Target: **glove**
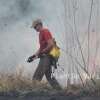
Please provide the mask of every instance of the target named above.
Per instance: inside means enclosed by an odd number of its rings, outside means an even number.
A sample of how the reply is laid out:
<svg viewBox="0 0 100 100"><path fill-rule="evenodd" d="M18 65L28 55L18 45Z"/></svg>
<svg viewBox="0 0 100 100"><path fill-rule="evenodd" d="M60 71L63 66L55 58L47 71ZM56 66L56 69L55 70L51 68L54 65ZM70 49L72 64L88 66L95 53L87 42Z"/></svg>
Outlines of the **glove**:
<svg viewBox="0 0 100 100"><path fill-rule="evenodd" d="M31 63L33 61L36 56L37 55L32 55L34 56L30 56L27 61L29 63Z"/></svg>

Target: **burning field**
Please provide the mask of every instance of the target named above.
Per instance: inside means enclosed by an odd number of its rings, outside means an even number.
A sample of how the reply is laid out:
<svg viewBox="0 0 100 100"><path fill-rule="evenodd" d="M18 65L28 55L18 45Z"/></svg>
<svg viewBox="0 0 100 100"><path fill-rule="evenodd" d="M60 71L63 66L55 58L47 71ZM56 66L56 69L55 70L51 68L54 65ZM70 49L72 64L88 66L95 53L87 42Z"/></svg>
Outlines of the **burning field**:
<svg viewBox="0 0 100 100"><path fill-rule="evenodd" d="M92 100L96 99L94 100L99 100L100 96L100 80L96 81L96 85L95 86L91 83L90 82L89 80L85 86L84 84L84 87L79 84L80 85L72 85L68 86L61 90L56 90L52 89L48 83L43 81L42 82L34 81L31 80L25 77L21 76L21 74L17 75L13 74L4 74L4 73L0 75L0 100Z"/></svg>
<svg viewBox="0 0 100 100"><path fill-rule="evenodd" d="M100 0L9 0L9 2L6 0L0 0L0 100L100 100ZM35 28L30 28L34 19L39 18L43 21L43 26L49 29L56 41L59 46L61 51L61 55L59 60L57 64L57 70L51 73L56 77L58 82L61 83L62 90L56 90L51 87L48 82L44 81L39 82L35 80L31 80L31 73L32 75L37 67L38 60L30 64L26 62L28 57L34 54L39 47L39 43L37 31L33 30ZM48 42L46 43L43 44L48 44ZM44 36L47 37L49 36Z"/></svg>

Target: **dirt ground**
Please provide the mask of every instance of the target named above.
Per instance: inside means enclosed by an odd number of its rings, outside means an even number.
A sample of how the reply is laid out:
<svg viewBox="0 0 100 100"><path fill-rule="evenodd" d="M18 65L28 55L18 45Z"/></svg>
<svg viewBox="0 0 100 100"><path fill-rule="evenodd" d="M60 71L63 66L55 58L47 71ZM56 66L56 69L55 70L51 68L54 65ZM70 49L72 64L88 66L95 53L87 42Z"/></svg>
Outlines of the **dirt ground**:
<svg viewBox="0 0 100 100"><path fill-rule="evenodd" d="M84 93L80 94L82 93L75 95L77 94L70 94L72 93L68 94L61 93L57 92L59 93L50 93L52 92L49 93L45 91L40 91L42 92L31 92L20 94L12 92L13 93L8 93L4 94L6 93L1 93L0 96L0 100L100 100L100 96L99 95L89 94Z"/></svg>
<svg viewBox="0 0 100 100"><path fill-rule="evenodd" d="M90 96L84 97L80 97L66 96L35 96L31 97L33 96L27 97L2 97L1 95L0 100L100 100L100 96L96 97L95 96L91 97Z"/></svg>

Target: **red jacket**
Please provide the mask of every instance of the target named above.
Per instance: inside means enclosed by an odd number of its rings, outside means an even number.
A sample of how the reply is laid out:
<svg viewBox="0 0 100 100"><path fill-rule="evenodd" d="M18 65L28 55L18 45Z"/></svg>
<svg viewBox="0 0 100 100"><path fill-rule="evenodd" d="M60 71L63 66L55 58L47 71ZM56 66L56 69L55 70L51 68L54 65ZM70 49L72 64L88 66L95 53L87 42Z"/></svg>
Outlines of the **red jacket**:
<svg viewBox="0 0 100 100"><path fill-rule="evenodd" d="M39 34L39 38L40 48L40 52L47 47L47 42L49 39L53 39L52 38L51 32L47 29L42 29Z"/></svg>

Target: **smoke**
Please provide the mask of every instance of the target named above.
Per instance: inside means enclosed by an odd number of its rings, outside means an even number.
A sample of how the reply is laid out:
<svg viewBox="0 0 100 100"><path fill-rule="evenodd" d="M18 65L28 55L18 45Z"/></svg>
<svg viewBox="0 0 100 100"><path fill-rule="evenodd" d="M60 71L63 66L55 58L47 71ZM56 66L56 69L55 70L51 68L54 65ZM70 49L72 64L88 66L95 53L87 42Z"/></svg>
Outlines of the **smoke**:
<svg viewBox="0 0 100 100"><path fill-rule="evenodd" d="M17 0L16 2L17 8L19 12L19 13L22 17L27 16L28 16L28 14L32 11L31 8L31 4L30 0Z"/></svg>
<svg viewBox="0 0 100 100"><path fill-rule="evenodd" d="M9 26L9 28L13 26L13 25L18 23L18 22L23 20L23 19L27 18L33 14L35 15L36 13L37 10L38 12L37 4L36 6L37 2L36 1L26 0L11 0L8 2L5 0L0 0L0 5L1 3L0 8L1 6L0 15L0 31L5 31L7 27L8 28Z"/></svg>
<svg viewBox="0 0 100 100"><path fill-rule="evenodd" d="M25 62L26 58L35 52L37 47L38 37L33 30L33 29L30 28L31 25L33 20L36 18L42 18L44 22L44 26L45 24L53 27L52 30L52 31L56 31L54 30L53 30L55 26L54 25L57 19L56 20L54 8L58 8L54 6L56 2L55 0L49 3L48 4L46 0L41 1L39 0L11 0L8 2L5 0L0 0L0 58L0 69L3 70L8 70L13 69L19 64ZM53 24L49 24L52 23L53 21ZM59 3L58 4L59 6ZM54 7L51 7L52 6Z"/></svg>
<svg viewBox="0 0 100 100"><path fill-rule="evenodd" d="M49 27L50 31L52 32L54 37L56 38L57 42L60 46L60 47L65 49L65 43L70 48L76 48L75 34L74 35L75 27L73 21L73 3L74 5L76 4L77 11L76 12L76 22L77 30L79 37L80 41L87 39L87 27L89 18L90 8L90 1L92 0L66 0L67 4L66 19L65 16L65 12L64 14L65 9L64 7L63 0L49 0L51 1L45 0L8 0L10 1L4 0L0 0L0 70L8 71L15 70L16 65L21 65L21 64L25 66L25 62L28 56L32 55L37 49L38 47L38 36L34 30L30 28L31 25L33 20L37 18L41 18L43 21L45 26ZM91 26L91 30L96 30L100 31L100 22L95 20L99 20L100 14L100 8L98 8L100 4L98 0L97 4L97 0L94 0L93 10ZM63 51L60 61L63 66L66 62L64 56L65 58L65 54ZM38 61L34 62L36 63L29 64L30 68L35 69ZM86 52L87 48L84 48L85 42L82 45L84 50L82 51ZM92 47L93 52L91 50L91 53L95 52L94 48L95 46ZM93 40L94 35L92 32L93 36L90 40ZM64 26L66 21L67 23L66 27ZM100 37L100 35L99 34L98 37L98 41ZM79 52L78 55L76 53L75 57L79 55ZM100 44L99 40L98 42L98 46ZM69 68L70 67L65 67L65 69ZM65 42L65 38L66 40L67 44ZM73 36L72 38L72 34L73 32ZM64 31L67 30L67 32ZM68 60L67 63L69 63ZM98 15L97 13L98 10ZM66 35L67 37L64 36ZM70 65L65 65L68 66Z"/></svg>

